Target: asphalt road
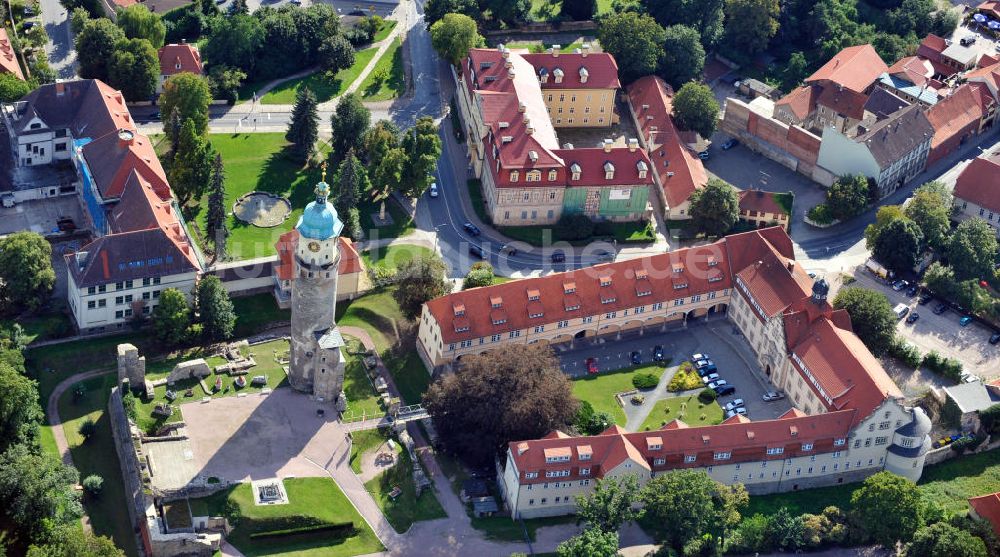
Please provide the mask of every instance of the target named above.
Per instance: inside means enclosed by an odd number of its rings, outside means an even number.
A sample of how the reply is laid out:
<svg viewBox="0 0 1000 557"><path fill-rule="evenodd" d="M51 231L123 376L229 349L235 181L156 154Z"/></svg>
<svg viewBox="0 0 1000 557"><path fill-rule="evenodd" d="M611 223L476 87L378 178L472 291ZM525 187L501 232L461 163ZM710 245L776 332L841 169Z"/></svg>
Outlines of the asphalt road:
<svg viewBox="0 0 1000 557"><path fill-rule="evenodd" d="M69 15L66 9L61 5L59 0L40 0L41 16L45 30L50 40L45 49L51 67L59 79L73 79L76 74L76 54L68 19Z"/></svg>

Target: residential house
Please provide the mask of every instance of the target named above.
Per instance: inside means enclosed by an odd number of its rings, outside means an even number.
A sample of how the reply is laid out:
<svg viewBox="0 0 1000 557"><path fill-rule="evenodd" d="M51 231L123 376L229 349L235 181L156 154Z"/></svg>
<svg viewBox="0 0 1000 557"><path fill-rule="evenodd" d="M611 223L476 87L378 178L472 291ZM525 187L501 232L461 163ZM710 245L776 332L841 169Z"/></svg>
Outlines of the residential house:
<svg viewBox="0 0 1000 557"><path fill-rule="evenodd" d="M760 228L777 225L782 227L785 231L789 232L791 203L792 195L788 193L782 194L757 190L741 190L739 194L739 221L755 228Z"/></svg>
<svg viewBox="0 0 1000 557"><path fill-rule="evenodd" d="M979 218L985 221L997 231L1000 237L1000 155L996 155L987 158L979 157L972 160L957 177L954 192L954 202L955 210L953 214L953 219L960 222L973 218Z"/></svg>
<svg viewBox="0 0 1000 557"><path fill-rule="evenodd" d="M157 86L157 94L162 93L164 83L170 76L184 72L192 73L198 75L203 75L203 67L200 53L196 45L185 43L163 45L158 51L160 70L160 76Z"/></svg>
<svg viewBox="0 0 1000 557"><path fill-rule="evenodd" d="M12 75L23 81L25 78L18 61L16 53L5 28L0 27L0 73L7 73Z"/></svg>
<svg viewBox="0 0 1000 557"><path fill-rule="evenodd" d="M616 91L621 87L618 77L618 69L615 59L608 53L590 53L590 44L584 43L578 53L560 53L558 45L551 47L548 53L521 53L520 56L532 66L537 74L546 108L555 127L608 127L617 123L619 118L615 110Z"/></svg>
<svg viewBox="0 0 1000 557"><path fill-rule="evenodd" d="M980 427L979 413L995 405L1000 403L1000 387L977 381L955 385L943 387L946 396L942 414L947 419L953 418L963 432L978 432Z"/></svg>
<svg viewBox="0 0 1000 557"><path fill-rule="evenodd" d="M928 164L934 164L955 152L969 140L990 129L995 125L998 105L997 101L991 94L986 84L978 81L973 81L962 84L927 110L925 114L934 129L934 133L928 158Z"/></svg>

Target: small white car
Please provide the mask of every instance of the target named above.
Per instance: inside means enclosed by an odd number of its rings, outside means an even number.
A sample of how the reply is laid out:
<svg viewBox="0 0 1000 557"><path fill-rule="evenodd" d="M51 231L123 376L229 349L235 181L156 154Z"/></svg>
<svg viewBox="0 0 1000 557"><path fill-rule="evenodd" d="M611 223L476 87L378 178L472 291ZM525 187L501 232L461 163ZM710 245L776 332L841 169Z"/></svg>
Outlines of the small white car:
<svg viewBox="0 0 1000 557"><path fill-rule="evenodd" d="M429 194L431 198L437 198L439 195L438 188L436 182L435 182L433 183L432 183L429 189Z"/></svg>

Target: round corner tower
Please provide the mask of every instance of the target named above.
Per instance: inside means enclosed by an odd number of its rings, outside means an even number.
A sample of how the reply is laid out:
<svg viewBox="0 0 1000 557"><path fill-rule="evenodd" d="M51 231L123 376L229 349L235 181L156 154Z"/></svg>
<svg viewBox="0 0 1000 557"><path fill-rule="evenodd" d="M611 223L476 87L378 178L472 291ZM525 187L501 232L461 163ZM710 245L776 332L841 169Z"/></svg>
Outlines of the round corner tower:
<svg viewBox="0 0 1000 557"><path fill-rule="evenodd" d="M294 254L291 312L291 338L289 382L296 390L312 394L318 399L336 401L343 388L345 360L340 350L344 342L335 324L338 273L340 260L339 235L343 227L335 209L329 201L330 186L325 182L325 178L315 187L316 199L307 205L296 226L298 234Z"/></svg>

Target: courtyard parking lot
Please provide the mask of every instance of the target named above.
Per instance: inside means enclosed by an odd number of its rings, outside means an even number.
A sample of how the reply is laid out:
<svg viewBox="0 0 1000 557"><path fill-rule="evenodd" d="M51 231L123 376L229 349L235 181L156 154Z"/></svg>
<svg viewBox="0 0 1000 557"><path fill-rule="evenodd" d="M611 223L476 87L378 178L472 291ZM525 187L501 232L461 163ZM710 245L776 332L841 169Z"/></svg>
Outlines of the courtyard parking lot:
<svg viewBox="0 0 1000 557"><path fill-rule="evenodd" d="M86 225L81 204L77 195L64 196L21 202L10 208L0 207L0 237L20 231L32 231L43 235L47 235L58 232L57 222L60 218L70 217L80 229Z"/></svg>

